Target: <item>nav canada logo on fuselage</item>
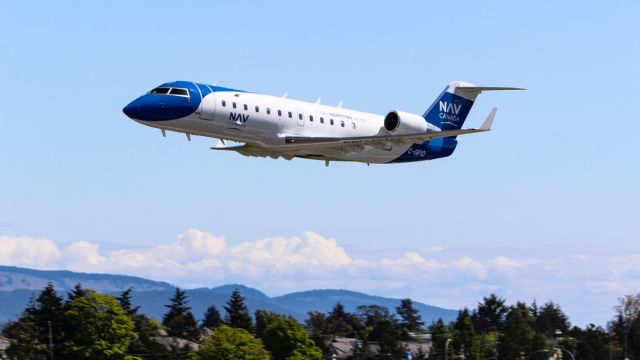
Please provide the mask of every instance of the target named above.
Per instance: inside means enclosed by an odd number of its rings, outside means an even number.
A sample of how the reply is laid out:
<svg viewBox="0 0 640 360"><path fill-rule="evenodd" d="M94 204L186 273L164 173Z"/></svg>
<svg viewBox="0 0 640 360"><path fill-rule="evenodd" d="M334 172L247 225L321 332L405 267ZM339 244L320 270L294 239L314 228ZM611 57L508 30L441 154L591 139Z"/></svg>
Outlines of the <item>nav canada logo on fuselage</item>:
<svg viewBox="0 0 640 360"><path fill-rule="evenodd" d="M246 127L247 119L248 121L249 115L247 114L241 114L232 112L229 114L229 118L227 124L228 126L239 127Z"/></svg>
<svg viewBox="0 0 640 360"><path fill-rule="evenodd" d="M440 100L439 103L439 109L440 113L439 115L440 119L457 121L459 113L461 109L462 105L460 104L451 103Z"/></svg>

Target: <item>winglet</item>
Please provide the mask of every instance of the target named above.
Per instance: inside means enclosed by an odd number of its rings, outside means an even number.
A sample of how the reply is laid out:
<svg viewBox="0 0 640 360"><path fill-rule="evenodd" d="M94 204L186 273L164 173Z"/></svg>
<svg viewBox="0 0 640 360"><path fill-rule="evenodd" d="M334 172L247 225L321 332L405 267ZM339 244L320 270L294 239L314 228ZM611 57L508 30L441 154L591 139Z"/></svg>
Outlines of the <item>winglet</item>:
<svg viewBox="0 0 640 360"><path fill-rule="evenodd" d="M489 131L491 128L497 109L498 108L494 107L489 114L485 120L482 124L479 129L483 131Z"/></svg>

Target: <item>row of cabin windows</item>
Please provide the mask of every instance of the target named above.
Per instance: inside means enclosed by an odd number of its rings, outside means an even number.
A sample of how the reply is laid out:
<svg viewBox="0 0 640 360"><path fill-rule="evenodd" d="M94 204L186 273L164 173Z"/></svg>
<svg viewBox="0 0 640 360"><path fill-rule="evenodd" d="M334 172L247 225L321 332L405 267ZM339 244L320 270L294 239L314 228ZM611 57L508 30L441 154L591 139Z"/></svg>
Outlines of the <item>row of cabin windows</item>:
<svg viewBox="0 0 640 360"><path fill-rule="evenodd" d="M236 102L232 102L232 108L234 109L238 108ZM314 123L314 119L313 115L309 115L309 121ZM226 108L226 101L221 99L221 105ZM266 114L271 115L271 109L266 107ZM298 113L298 119L303 121L303 114ZM293 119L293 113L290 111L288 111L288 117ZM282 115L282 111L277 109L277 113L280 118ZM323 117L319 118L321 124L324 124L325 121ZM259 106L255 106L255 112L259 114ZM340 123L341 127L345 127L345 122L341 120ZM334 119L329 119L330 125L334 125ZM243 105L244 110L248 110L248 104ZM355 122L352 122L352 128L355 130L356 126Z"/></svg>

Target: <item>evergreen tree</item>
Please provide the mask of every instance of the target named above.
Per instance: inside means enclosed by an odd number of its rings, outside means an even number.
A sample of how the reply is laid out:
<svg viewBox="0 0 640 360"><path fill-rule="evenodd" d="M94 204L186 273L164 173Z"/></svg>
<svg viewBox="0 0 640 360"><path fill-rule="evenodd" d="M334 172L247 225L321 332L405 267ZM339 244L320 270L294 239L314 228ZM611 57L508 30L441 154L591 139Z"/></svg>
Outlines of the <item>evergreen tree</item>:
<svg viewBox="0 0 640 360"><path fill-rule="evenodd" d="M198 335L197 328L197 323L194 316L191 311L191 307L187 306L188 300L185 292L179 288L176 288L174 295L170 300L170 304L164 306L169 309L163 318L163 324L167 329L168 335L194 341L196 340Z"/></svg>
<svg viewBox="0 0 640 360"><path fill-rule="evenodd" d="M489 297L484 297L482 302L478 304L477 313L479 325L479 331L485 331L490 329L497 330L501 328L505 316L509 310L505 305L506 300L497 296L496 294L492 293Z"/></svg>
<svg viewBox="0 0 640 360"><path fill-rule="evenodd" d="M445 351L446 343L448 339L452 339L452 335L450 334L449 330L440 317L436 322L432 323L429 327L429 331L432 336L433 356L430 356L430 360L432 359L437 360L441 360L445 358ZM455 359L454 355L453 346L448 346L448 359Z"/></svg>
<svg viewBox="0 0 640 360"><path fill-rule="evenodd" d="M205 327L210 329L214 329L218 327L222 323L222 319L220 313L216 307L212 305L208 307L204 315L204 318L202 322L201 327Z"/></svg>
<svg viewBox="0 0 640 360"><path fill-rule="evenodd" d="M31 358L32 354L35 358L37 353L41 359L50 357L49 343L51 342L54 346L64 343L65 339L65 333L68 333L64 317L62 298L57 295L53 283L49 282L36 298L31 297L25 310L20 318L15 322L10 324L5 330L9 336L19 340L12 346L11 353L16 354L16 358ZM53 349L53 356L58 358L61 354L59 345L58 346ZM51 327L51 340L49 337L49 327ZM26 349L31 346L33 349Z"/></svg>
<svg viewBox="0 0 640 360"><path fill-rule="evenodd" d="M72 290L67 293L67 303L71 303L74 299L78 298L83 297L87 294L87 290L84 289L80 283L77 283Z"/></svg>
<svg viewBox="0 0 640 360"><path fill-rule="evenodd" d="M128 289L124 291L121 295L116 298L118 302L122 308L127 314L131 316L135 316L138 312L139 308L139 306L133 307L132 302L132 287L129 287Z"/></svg>
<svg viewBox="0 0 640 360"><path fill-rule="evenodd" d="M63 299L57 293L52 282L49 282L39 295L36 301L31 320L35 323L40 335L40 341L44 343L48 343L49 331L49 326L51 326L52 341L54 345L59 344L65 341L65 336L68 331L65 326ZM54 356L58 354L60 350L54 350Z"/></svg>
<svg viewBox="0 0 640 360"><path fill-rule="evenodd" d="M338 336L347 336L352 335L354 330L352 325L351 314L347 313L343 305L340 302L336 303L327 317L327 333L331 335Z"/></svg>
<svg viewBox="0 0 640 360"><path fill-rule="evenodd" d="M590 324L583 329L576 327L572 328L569 333L570 337L576 340L576 343L574 347L570 347L563 344L563 347L575 352L575 358L583 360L595 360L608 359L611 352L612 352L610 335L601 327L597 327L593 324ZM617 352L613 358L619 358Z"/></svg>
<svg viewBox="0 0 640 360"><path fill-rule="evenodd" d="M510 308L505 320L503 330L501 334L499 352L502 359L515 359L524 356L528 359L532 357L536 358L547 359L543 356L549 357L542 350L546 349L547 345L542 334L537 334L534 330L534 319L531 315L530 310L525 303L519 302Z"/></svg>
<svg viewBox="0 0 640 360"><path fill-rule="evenodd" d="M453 326L455 331L452 344L459 354L463 354L466 359L473 359L478 357L478 350L480 339L476 337L475 330L469 310L465 308L459 312Z"/></svg>
<svg viewBox="0 0 640 360"><path fill-rule="evenodd" d="M6 325L3 330L3 334L14 341L5 351L7 358L14 360L32 359L49 359L49 348L48 343L42 343L40 331L34 322L28 321L29 317L24 314L21 318Z"/></svg>
<svg viewBox="0 0 640 360"><path fill-rule="evenodd" d="M422 320L418 310L414 307L411 299L406 298L402 299L400 305L396 309L397 314L400 316L401 320L399 325L404 331L409 332L419 332L424 324Z"/></svg>
<svg viewBox="0 0 640 360"><path fill-rule="evenodd" d="M324 313L316 311L309 311L307 319L305 321L305 326L309 336L314 342L323 352L323 354L327 354L328 350L326 347L325 342L328 338L327 331L327 321L326 316Z"/></svg>
<svg viewBox="0 0 640 360"><path fill-rule="evenodd" d="M534 313L536 330L542 333L548 338L553 338L557 329L563 334L565 334L569 331L570 325L568 319L559 306L550 301L546 303Z"/></svg>
<svg viewBox="0 0 640 360"><path fill-rule="evenodd" d="M225 318L225 323L234 328L239 328L247 330L249 332L253 332L253 323L247 307L244 302L245 298L241 294L238 289L235 289L230 298L224 307L226 313Z"/></svg>

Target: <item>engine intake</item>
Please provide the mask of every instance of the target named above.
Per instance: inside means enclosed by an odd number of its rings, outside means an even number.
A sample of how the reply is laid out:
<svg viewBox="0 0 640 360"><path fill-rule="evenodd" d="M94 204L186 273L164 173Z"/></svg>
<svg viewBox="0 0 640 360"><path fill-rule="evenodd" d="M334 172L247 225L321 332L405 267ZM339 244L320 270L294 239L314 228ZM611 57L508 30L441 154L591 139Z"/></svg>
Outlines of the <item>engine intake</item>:
<svg viewBox="0 0 640 360"><path fill-rule="evenodd" d="M428 128L428 124L425 118L419 115L394 110L387 114L384 119L384 127L387 131L400 134L415 133L425 133Z"/></svg>

